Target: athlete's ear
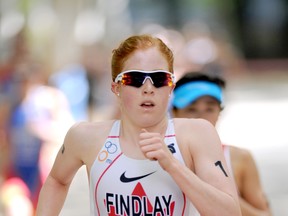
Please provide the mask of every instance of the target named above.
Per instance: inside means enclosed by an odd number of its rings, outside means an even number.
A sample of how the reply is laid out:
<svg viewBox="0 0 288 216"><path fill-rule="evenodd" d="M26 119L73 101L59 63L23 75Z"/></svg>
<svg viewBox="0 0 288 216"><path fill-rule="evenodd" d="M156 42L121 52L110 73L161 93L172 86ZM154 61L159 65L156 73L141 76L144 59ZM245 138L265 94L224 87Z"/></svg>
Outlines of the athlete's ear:
<svg viewBox="0 0 288 216"><path fill-rule="evenodd" d="M120 87L118 83L112 82L111 83L111 88L112 92L118 96L120 95Z"/></svg>

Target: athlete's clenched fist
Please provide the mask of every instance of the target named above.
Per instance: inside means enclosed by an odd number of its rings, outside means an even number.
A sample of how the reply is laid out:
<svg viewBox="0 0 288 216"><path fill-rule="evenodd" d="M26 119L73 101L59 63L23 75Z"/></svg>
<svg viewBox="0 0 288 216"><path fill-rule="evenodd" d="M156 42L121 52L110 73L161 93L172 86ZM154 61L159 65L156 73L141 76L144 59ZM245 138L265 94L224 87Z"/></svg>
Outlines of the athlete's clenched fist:
<svg viewBox="0 0 288 216"><path fill-rule="evenodd" d="M164 140L163 136L159 133L152 132L148 132L146 129L142 129L140 134L139 141L140 148L143 153L147 159L153 160L157 160L164 170L172 161L173 159L173 156L164 142Z"/></svg>

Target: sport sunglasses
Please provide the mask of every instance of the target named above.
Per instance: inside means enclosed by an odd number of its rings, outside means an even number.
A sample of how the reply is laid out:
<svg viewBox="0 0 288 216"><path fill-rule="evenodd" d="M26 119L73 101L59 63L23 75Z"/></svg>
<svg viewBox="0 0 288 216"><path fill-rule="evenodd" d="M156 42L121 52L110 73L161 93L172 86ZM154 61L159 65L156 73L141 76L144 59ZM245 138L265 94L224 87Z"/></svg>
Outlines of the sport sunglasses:
<svg viewBox="0 0 288 216"><path fill-rule="evenodd" d="M149 79L155 87L158 88L165 86L172 86L175 82L175 75L170 72L161 70L151 71L133 70L130 70L122 72L115 78L115 83L121 82L121 84L129 86L137 87L138 88L142 86L148 78Z"/></svg>

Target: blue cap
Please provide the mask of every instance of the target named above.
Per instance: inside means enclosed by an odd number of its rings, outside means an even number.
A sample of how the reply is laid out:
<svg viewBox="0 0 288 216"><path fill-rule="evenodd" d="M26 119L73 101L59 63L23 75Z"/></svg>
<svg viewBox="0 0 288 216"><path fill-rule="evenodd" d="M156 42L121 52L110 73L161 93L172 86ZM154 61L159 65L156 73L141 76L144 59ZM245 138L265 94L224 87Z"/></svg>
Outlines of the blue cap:
<svg viewBox="0 0 288 216"><path fill-rule="evenodd" d="M210 96L214 98L219 101L220 105L221 104L223 99L222 94L222 89L217 85L213 83L205 81L196 81L192 82L186 83L174 90L173 95L173 100L172 104L177 108L180 109L186 108L185 107L194 102L201 97L206 96Z"/></svg>

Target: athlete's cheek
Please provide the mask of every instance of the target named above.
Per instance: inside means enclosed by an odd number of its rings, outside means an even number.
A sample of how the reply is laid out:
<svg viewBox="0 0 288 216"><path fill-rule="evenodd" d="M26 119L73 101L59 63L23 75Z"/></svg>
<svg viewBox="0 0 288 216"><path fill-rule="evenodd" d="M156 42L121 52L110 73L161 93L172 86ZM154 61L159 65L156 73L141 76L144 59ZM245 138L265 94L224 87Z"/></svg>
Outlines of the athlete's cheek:
<svg viewBox="0 0 288 216"><path fill-rule="evenodd" d="M134 95L128 94L124 94L126 95L122 95L122 105L126 107L126 109L132 109L133 107L134 102L135 104L135 97L132 96Z"/></svg>

